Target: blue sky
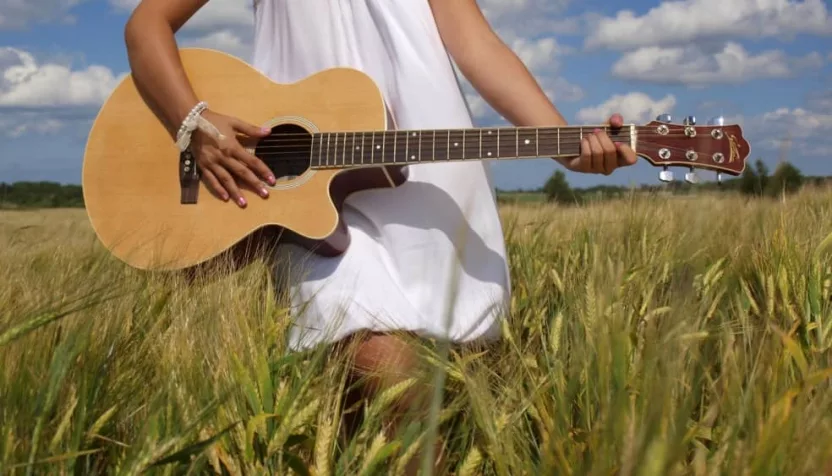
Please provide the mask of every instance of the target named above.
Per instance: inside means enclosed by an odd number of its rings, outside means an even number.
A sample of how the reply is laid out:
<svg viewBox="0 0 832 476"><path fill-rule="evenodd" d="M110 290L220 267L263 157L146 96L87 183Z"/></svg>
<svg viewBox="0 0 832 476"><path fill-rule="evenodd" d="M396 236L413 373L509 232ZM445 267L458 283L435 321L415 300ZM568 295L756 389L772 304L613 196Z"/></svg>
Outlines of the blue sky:
<svg viewBox="0 0 832 476"><path fill-rule="evenodd" d="M746 137L752 141L752 161L761 158L773 168L782 152L782 140L791 137L787 158L808 174L832 175L832 6L825 0L693 0L683 1L631 0L624 11L619 2L552 0L478 0L500 36L517 52L571 124L600 122L612 112L621 112L627 122L643 123L666 111L676 119L692 114L701 122L718 113L743 126ZM79 183L84 144L94 115L114 85L127 70L122 28L137 0L0 0L0 181L39 180ZM251 35L251 0L211 0L178 35L180 45L219 48L247 59ZM500 188L538 188L557 167L551 160L538 160L496 164L495 179ZM573 185L656 183L658 170L641 160L637 165L608 176L568 173ZM503 122L466 83L465 90L479 125L491 125ZM712 179L714 174L702 173L703 178Z"/></svg>

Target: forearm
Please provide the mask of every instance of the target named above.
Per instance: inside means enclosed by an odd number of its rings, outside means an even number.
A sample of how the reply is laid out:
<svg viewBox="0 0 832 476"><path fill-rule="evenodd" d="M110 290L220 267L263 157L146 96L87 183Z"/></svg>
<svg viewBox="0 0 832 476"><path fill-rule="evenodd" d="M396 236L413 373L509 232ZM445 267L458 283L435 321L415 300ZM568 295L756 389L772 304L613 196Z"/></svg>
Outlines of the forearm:
<svg viewBox="0 0 832 476"><path fill-rule="evenodd" d="M533 126L566 125L567 122L541 88L538 83L516 54L495 35L485 35L484 39L473 46L454 58L460 70L486 102L508 121L517 126Z"/></svg>
<svg viewBox="0 0 832 476"><path fill-rule="evenodd" d="M142 11L140 6L131 18L125 29L125 40L128 58L134 83L148 106L165 126L172 138L176 135L180 125L188 113L199 100L188 81L184 68L179 57L178 47L174 35L174 27L166 20L150 11Z"/></svg>

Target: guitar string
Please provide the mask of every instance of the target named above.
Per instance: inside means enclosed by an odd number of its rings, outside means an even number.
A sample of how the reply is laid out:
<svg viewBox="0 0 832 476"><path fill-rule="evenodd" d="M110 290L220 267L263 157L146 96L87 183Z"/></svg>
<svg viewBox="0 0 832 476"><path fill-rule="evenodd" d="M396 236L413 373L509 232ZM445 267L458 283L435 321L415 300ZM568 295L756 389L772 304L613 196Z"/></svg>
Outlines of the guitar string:
<svg viewBox="0 0 832 476"><path fill-rule="evenodd" d="M318 167L325 165L327 166L348 165L382 165L416 163L449 162L453 162L471 160L493 160L525 158L526 156L519 157L510 155L499 157L491 157L451 158L447 156L436 159L407 160L399 162L389 160L391 154L386 154L387 160L372 160L366 163L362 161L355 162L350 155L348 160L337 160L344 157L343 155L337 158L333 155L328 157L323 157L310 159L305 152L300 156L293 159L287 158L287 154L280 152L270 152L259 155L259 158L268 160L276 158L286 162L316 163ZM700 156L704 155L704 160L700 157L694 161L689 160L685 157L685 163L693 165L697 164L706 163L710 164L712 158L706 153L694 151ZM689 149L684 149L645 142L644 144L651 146L658 149L663 148L667 148L668 150L686 153ZM576 154L565 154L568 156L578 156L577 152ZM678 163L680 159L674 159L674 163ZM542 155L538 157L544 158L547 155ZM528 156L531 158L538 156ZM720 166L717 162L716 166Z"/></svg>
<svg viewBox="0 0 832 476"><path fill-rule="evenodd" d="M520 147L524 148L535 147L546 142L545 147L568 144L581 143L583 139L580 135L572 134L561 134L559 139L555 136L549 136L541 135L540 138L528 144L512 144L518 140L527 140L523 138L501 138L500 149L507 147ZM320 139L298 139L284 140L278 139L262 140L253 145L247 145L247 147L262 150L267 150L314 146L320 148ZM449 142L446 135L439 143L431 138L416 139L412 141L399 138L378 138L370 143L375 146L390 145L417 148L424 145L428 142L427 147L432 148L440 147L445 148ZM682 134L639 134L636 138L637 144L644 143L643 139L676 139L687 138L698 143L702 140ZM350 137L345 140L341 136L328 138L328 144L324 143L324 148L342 148L346 147L350 150L359 150L353 148L353 143L357 147L361 147L357 140L354 143ZM473 140L479 148L481 143L478 138L456 138L452 137L450 141L464 144L468 147ZM613 142L628 144L633 139L626 137L610 137ZM497 138L489 138L488 146L493 148L497 146ZM718 139L705 139L709 141Z"/></svg>

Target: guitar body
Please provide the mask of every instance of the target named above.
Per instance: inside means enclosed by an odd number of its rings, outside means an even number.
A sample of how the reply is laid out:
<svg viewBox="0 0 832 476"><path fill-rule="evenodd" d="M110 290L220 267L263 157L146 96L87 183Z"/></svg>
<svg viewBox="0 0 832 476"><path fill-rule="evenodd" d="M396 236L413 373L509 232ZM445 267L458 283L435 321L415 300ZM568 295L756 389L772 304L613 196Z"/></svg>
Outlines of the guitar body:
<svg viewBox="0 0 832 476"><path fill-rule="evenodd" d="M402 167L372 166L342 170L297 170L297 163L291 170L274 161L267 162L279 181L274 187L264 183L271 194L266 200L245 189L246 209L215 197L199 180L191 183L191 202L183 203L180 155L165 129L143 100L130 76L120 83L103 106L91 129L83 163L83 190L87 213L98 238L111 253L136 269L179 270L203 264L241 246L248 246L252 237L264 235L300 244L315 253L332 256L342 253L349 245L349 236L338 215L346 196L362 189L397 186L405 180ZM272 127L272 138L286 133L308 141L312 132L372 130L386 130L387 114L381 92L369 76L349 68L329 69L292 84L277 84L241 60L214 50L184 49L180 53L186 72L198 98L206 101L211 109L257 125Z"/></svg>

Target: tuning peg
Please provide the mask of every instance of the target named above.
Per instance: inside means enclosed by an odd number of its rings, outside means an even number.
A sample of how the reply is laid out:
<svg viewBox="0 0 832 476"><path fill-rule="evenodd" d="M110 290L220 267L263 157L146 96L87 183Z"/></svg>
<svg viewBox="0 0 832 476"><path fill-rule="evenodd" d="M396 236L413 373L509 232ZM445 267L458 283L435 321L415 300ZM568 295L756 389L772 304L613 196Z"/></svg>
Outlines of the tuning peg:
<svg viewBox="0 0 832 476"><path fill-rule="evenodd" d="M670 114L661 114L656 117L656 121L666 123L670 123L672 122L672 118Z"/></svg>
<svg viewBox="0 0 832 476"><path fill-rule="evenodd" d="M696 120L695 116L691 116L688 116L685 118L683 123L686 125L694 125L696 124Z"/></svg>
<svg viewBox="0 0 832 476"><path fill-rule="evenodd" d="M674 180L673 172L667 169L669 168L665 167L664 168L659 174L659 180L663 182L673 182Z"/></svg>
<svg viewBox="0 0 832 476"><path fill-rule="evenodd" d="M695 172L693 168L692 169L691 167L690 172L686 173L685 177L685 181L691 184L694 184L699 183L699 178Z"/></svg>
<svg viewBox="0 0 832 476"><path fill-rule="evenodd" d="M722 116L717 116L712 118L708 121L708 125L717 126L723 126L724 124L724 117Z"/></svg>

